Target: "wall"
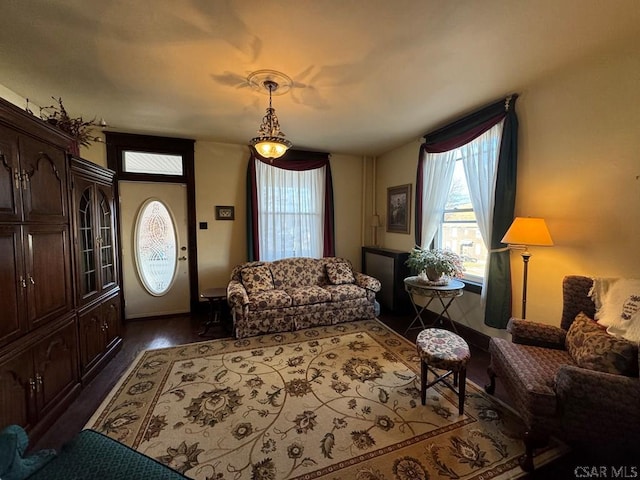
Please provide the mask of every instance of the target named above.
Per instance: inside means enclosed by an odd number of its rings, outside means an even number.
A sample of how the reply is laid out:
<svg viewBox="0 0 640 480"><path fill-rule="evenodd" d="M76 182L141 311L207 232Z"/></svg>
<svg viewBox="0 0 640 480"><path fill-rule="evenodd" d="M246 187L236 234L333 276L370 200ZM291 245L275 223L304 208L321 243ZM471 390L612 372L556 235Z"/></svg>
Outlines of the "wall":
<svg viewBox="0 0 640 480"><path fill-rule="evenodd" d="M208 222L208 230L197 229L199 280L201 289L212 287L224 287L228 282L230 270L233 266L246 260L246 204L245 191L248 148L244 146L209 142L196 142L195 151L196 201L196 222ZM215 220L215 205L235 206L235 221Z"/></svg>
<svg viewBox="0 0 640 480"><path fill-rule="evenodd" d="M208 230L198 230L198 252L199 280L201 288L227 285L232 267L247 260L246 229L246 173L249 155L249 150L247 146L200 141L196 143L195 158L197 222L208 222ZM360 157L345 155L331 155L331 165L334 191L336 255L347 258L353 263L356 269L360 269L361 228L359 220L362 216L362 188L360 183L362 164ZM233 205L235 209L235 221L215 221L215 205Z"/></svg>
<svg viewBox="0 0 640 480"><path fill-rule="evenodd" d="M88 147L80 146L80 156L83 158L99 165L106 168L107 166L106 149L104 143L95 142ZM100 137L104 140L104 136L95 131L96 136Z"/></svg>
<svg viewBox="0 0 640 480"><path fill-rule="evenodd" d="M640 230L640 133L640 57L635 46L623 46L587 58L513 90L521 94L516 107L520 122L518 180L516 215L545 217L555 243L554 247L531 247L532 256L529 266L527 319L558 325L562 309L561 284L564 275L639 277L640 263L637 247ZM415 140L377 158L376 204L380 212L384 211L387 187L412 182L415 201L415 176L420 139ZM466 293L451 312L455 319L489 335L503 335L505 333L485 326L478 295ZM522 291L522 259L515 251L512 257L514 316L519 316ZM414 245L414 224L409 235L382 233L382 243L385 247L407 250Z"/></svg>
<svg viewBox="0 0 640 480"><path fill-rule="evenodd" d="M11 90L0 84L0 97L12 103L20 108L24 109L26 106L26 99ZM32 111L37 112L39 109L36 105Z"/></svg>

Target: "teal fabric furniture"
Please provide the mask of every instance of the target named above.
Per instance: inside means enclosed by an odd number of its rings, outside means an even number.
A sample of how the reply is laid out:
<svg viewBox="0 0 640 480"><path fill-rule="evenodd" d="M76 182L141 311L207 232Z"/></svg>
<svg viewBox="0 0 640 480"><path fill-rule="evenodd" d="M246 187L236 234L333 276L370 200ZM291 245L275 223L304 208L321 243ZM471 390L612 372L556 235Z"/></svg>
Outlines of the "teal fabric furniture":
<svg viewBox="0 0 640 480"><path fill-rule="evenodd" d="M40 469L55 457L55 450L44 450L28 455L25 454L28 447L29 440L27 435L23 428L17 425L9 425L0 432L0 479L5 480L23 480L27 478L34 472Z"/></svg>
<svg viewBox="0 0 640 480"><path fill-rule="evenodd" d="M30 480L182 480L186 477L155 460L140 453L98 432L91 430L84 430L62 448L58 455L51 461L28 478Z"/></svg>

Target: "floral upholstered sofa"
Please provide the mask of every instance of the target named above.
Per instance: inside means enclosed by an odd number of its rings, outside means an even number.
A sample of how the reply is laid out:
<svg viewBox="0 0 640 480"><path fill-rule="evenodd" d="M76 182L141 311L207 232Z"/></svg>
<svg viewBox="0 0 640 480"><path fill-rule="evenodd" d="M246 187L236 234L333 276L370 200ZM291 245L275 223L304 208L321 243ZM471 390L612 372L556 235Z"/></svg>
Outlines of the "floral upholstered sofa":
<svg viewBox="0 0 640 480"><path fill-rule="evenodd" d="M375 295L381 288L380 282L373 277L353 271L351 263L346 259L335 257L317 258L290 258L269 262L250 262L239 265L233 269L227 289L227 299L233 316L235 335L240 338L270 333L291 331L310 327L335 324L354 320L375 318L377 307Z"/></svg>

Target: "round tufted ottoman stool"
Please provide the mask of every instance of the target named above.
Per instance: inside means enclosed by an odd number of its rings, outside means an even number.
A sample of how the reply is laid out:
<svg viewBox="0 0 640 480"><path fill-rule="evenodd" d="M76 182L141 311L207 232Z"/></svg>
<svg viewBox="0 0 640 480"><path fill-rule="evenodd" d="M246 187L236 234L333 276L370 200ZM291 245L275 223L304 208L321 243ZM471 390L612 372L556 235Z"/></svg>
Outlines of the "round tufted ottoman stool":
<svg viewBox="0 0 640 480"><path fill-rule="evenodd" d="M471 356L468 344L459 335L447 330L431 328L419 332L416 342L417 350L421 360L421 397L422 405L426 405L426 389L441 381L448 387L458 394L459 400L459 413L463 415L464 407L466 376L466 366ZM433 382L427 383L429 369L437 377ZM453 373L453 386L445 379ZM435 368L447 371L439 377Z"/></svg>

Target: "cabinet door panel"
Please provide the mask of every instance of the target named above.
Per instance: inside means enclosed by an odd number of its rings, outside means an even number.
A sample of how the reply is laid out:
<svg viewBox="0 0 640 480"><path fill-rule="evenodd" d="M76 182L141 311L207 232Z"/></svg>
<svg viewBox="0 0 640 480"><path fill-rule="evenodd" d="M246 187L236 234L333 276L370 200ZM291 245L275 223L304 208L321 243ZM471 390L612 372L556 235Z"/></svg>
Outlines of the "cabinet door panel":
<svg viewBox="0 0 640 480"><path fill-rule="evenodd" d="M19 175L18 148L18 137L15 132L0 125L0 221L8 222L21 220L21 195Z"/></svg>
<svg viewBox="0 0 640 480"><path fill-rule="evenodd" d="M2 285L2 292L0 296L0 347L26 332L24 313L24 303L26 286L23 276L24 269L20 226L0 226L0 285Z"/></svg>
<svg viewBox="0 0 640 480"><path fill-rule="evenodd" d="M65 222L67 217L66 160L64 152L46 143L34 139L20 136L20 161L23 175L27 184L22 194L25 221L58 222Z"/></svg>
<svg viewBox="0 0 640 480"><path fill-rule="evenodd" d="M82 374L86 373L101 356L104 349L104 333L102 309L102 304L83 313L79 317L79 332L80 354L80 370Z"/></svg>
<svg viewBox="0 0 640 480"><path fill-rule="evenodd" d="M62 395L69 391L78 382L77 355L77 340L75 324L72 322L62 329L57 331L34 346L33 350L34 360L34 366L39 404L39 417L44 416L51 405Z"/></svg>
<svg viewBox="0 0 640 480"><path fill-rule="evenodd" d="M25 227L25 239L28 250L25 256L25 269L27 284L28 317L30 330L51 320L71 310L73 306L70 273L71 265L69 253L67 225L32 225Z"/></svg>
<svg viewBox="0 0 640 480"><path fill-rule="evenodd" d="M33 365L29 351L0 364L0 406L0 430L11 424L17 424L28 430L36 420L35 409L35 382L31 388L30 381L36 382L32 374Z"/></svg>
<svg viewBox="0 0 640 480"><path fill-rule="evenodd" d="M121 300L120 293L114 297L106 301L102 306L105 329L105 347L108 348L116 340L120 337L121 313Z"/></svg>

